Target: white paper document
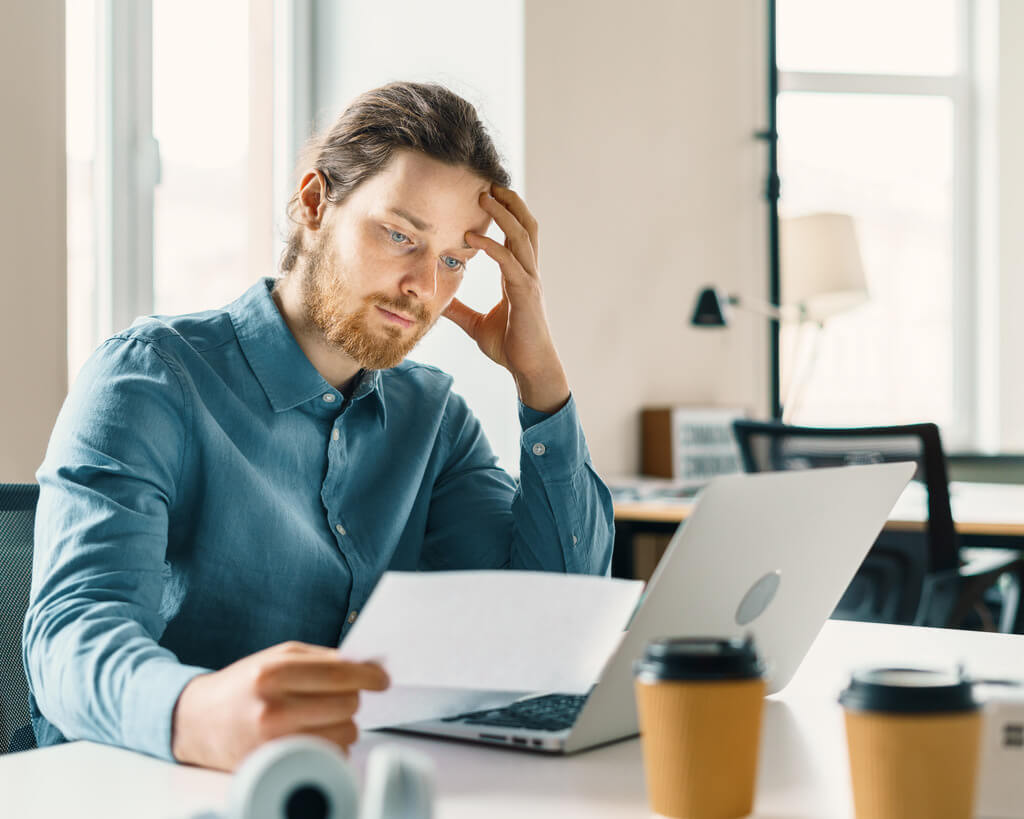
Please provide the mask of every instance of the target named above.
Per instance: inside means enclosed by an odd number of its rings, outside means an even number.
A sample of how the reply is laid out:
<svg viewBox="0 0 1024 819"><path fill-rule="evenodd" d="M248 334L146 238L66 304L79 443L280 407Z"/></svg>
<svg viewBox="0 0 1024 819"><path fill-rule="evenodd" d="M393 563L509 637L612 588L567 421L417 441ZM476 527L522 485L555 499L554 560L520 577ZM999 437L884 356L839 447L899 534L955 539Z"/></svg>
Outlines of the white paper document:
<svg viewBox="0 0 1024 819"><path fill-rule="evenodd" d="M341 655L351 660L377 660L388 670L393 687L384 693L363 692L356 722L364 729L453 715L460 712L504 705L529 692L587 693L621 639L644 586L640 581L554 573L509 571L389 572L384 575L340 648Z"/></svg>

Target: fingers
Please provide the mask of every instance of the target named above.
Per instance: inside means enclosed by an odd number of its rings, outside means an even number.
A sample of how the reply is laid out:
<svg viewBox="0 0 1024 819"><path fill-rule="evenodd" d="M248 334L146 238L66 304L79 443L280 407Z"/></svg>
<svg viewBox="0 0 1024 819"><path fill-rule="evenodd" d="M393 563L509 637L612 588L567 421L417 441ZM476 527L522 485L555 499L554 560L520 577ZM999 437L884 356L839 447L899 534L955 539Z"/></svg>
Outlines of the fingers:
<svg viewBox="0 0 1024 819"><path fill-rule="evenodd" d="M288 715L290 723L298 727L331 725L340 722L351 720L358 710L360 703L360 695L357 691L343 694L333 695L319 695L289 696L274 702L272 708Z"/></svg>
<svg viewBox="0 0 1024 819"><path fill-rule="evenodd" d="M262 736L278 736L305 730L322 728L351 721L358 709L360 700L358 692L338 695L289 696L264 702L259 710L258 719Z"/></svg>
<svg viewBox="0 0 1024 819"><path fill-rule="evenodd" d="M391 683L384 669L373 663L356 663L339 658L334 650L329 649L329 656L313 654L283 654L262 664L257 674L256 689L262 696L277 696L285 694L336 694L363 689L377 691L386 689Z"/></svg>
<svg viewBox="0 0 1024 819"><path fill-rule="evenodd" d="M349 721L340 724L326 727L313 732L317 735L337 745L347 754L349 746L353 745L358 739L359 733L358 728L353 722Z"/></svg>
<svg viewBox="0 0 1024 819"><path fill-rule="evenodd" d="M358 740L359 732L357 725L350 720L339 723L309 728L286 730L271 734L267 734L261 738L261 743L284 736L305 735L316 736L327 740L336 745L347 754L349 746L353 745Z"/></svg>
<svg viewBox="0 0 1024 819"><path fill-rule="evenodd" d="M505 207L526 230L536 257L539 251L538 242L538 223L520 196L513 190L496 185L492 185L491 192L494 198Z"/></svg>
<svg viewBox="0 0 1024 819"><path fill-rule="evenodd" d="M500 244L489 237L468 231L465 237L467 244L474 248L482 250L499 264L505 280L512 285L524 285L536 277L528 273L513 250Z"/></svg>
<svg viewBox="0 0 1024 819"><path fill-rule="evenodd" d="M475 339L477 330L480 322L483 318L483 315L469 307L456 298L453 298L443 315L457 325L471 337Z"/></svg>
<svg viewBox="0 0 1024 819"><path fill-rule="evenodd" d="M531 240L530 232L503 203L485 192L480 196L481 208L492 217L506 236L508 247L526 272L532 275L536 275L536 252Z"/></svg>

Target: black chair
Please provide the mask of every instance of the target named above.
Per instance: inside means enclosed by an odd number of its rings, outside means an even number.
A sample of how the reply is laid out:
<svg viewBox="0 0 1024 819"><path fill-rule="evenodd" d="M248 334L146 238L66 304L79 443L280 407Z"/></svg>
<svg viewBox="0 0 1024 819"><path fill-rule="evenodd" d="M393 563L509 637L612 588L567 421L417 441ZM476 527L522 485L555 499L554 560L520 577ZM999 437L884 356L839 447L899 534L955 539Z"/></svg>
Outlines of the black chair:
<svg viewBox="0 0 1024 819"><path fill-rule="evenodd" d="M1005 549L973 549L971 563L963 562L952 516L946 465L938 427L933 423L879 427L843 428L798 427L780 423L737 420L733 426L746 472L774 471L909 460L918 463L913 480L921 483L928 496L928 517L923 531L882 531L832 615L833 618L939 627L977 627L1014 633L1024 632L1024 614L1019 605L1024 563L1019 552ZM992 600L999 608L998 625L990 608Z"/></svg>
<svg viewBox="0 0 1024 819"><path fill-rule="evenodd" d="M22 660L22 629L29 598L32 564L34 521L40 487L33 484L0 484L0 753L27 750L37 747L28 711L28 687Z"/></svg>

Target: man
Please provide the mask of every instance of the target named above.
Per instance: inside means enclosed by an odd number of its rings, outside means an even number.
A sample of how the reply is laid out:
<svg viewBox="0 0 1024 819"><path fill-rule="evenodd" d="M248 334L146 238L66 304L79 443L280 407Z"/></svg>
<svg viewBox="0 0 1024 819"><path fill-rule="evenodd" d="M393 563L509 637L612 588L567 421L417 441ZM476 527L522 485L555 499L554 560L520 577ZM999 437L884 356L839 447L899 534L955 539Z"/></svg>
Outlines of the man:
<svg viewBox="0 0 1024 819"><path fill-rule="evenodd" d="M283 278L262 280L228 307L192 315L142 319L104 344L84 367L61 412L38 478L41 487L31 599L23 636L35 732L41 745L80 737L130 747L159 757L229 770L262 741L297 732L320 735L345 748L354 741L358 691L386 688L387 674L374 664L342 661L336 649L384 571L497 567L604 574L611 560L612 516L609 493L593 471L570 391L545 318L537 265L537 224L515 192L473 107L441 86L397 83L363 94L310 149L289 213L295 225L282 261ZM522 459L519 483L500 470L478 423L442 371L402 359L442 314L466 331L485 354L513 374L520 399ZM467 261L481 249L501 266L502 299L485 315L454 298ZM493 218L506 236L504 246L484 236Z"/></svg>

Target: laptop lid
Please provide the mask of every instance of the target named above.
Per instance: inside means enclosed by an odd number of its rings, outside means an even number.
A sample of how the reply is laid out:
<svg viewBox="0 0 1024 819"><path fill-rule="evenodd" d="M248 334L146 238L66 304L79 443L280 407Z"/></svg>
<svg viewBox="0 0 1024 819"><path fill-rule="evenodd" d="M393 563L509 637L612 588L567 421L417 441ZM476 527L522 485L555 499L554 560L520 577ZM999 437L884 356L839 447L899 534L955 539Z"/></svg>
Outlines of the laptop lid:
<svg viewBox="0 0 1024 819"><path fill-rule="evenodd" d="M632 678L632 664L652 638L675 636L741 636L751 633L767 666L768 693L778 692L788 683L886 522L889 513L916 469L912 462L734 475L714 479L701 495L692 514L676 532L656 570L620 646L611 656L565 744L569 752L638 733Z"/></svg>

